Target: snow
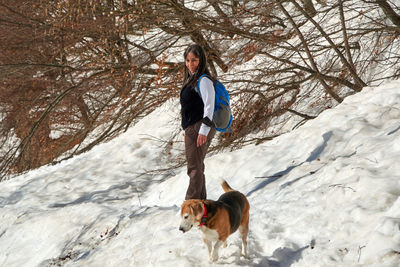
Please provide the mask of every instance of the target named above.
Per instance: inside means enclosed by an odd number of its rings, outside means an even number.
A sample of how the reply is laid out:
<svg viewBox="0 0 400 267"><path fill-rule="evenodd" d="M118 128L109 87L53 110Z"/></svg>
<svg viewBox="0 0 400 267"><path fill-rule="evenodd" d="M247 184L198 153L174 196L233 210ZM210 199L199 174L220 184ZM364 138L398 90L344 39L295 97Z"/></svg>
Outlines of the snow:
<svg viewBox="0 0 400 267"><path fill-rule="evenodd" d="M195 229L183 234L178 229L180 221L179 211L188 183L185 167L157 174L147 172L156 169L164 169L182 152L182 136L165 152L163 141L179 128L179 121L174 120L179 112L178 100L168 102L117 138L86 153L53 166L46 166L0 183L0 266L248 266L398 266L400 262L400 117L400 81L389 81L378 87L368 87L358 94L349 97L341 104L291 132L257 146L248 146L240 150L208 156L205 163L208 194L209 199L217 199L222 192L221 179L226 179L231 186L247 195L250 205L249 260L240 256L240 238L237 232L228 239L228 247L220 249L220 259L215 263L210 263L199 230Z"/></svg>

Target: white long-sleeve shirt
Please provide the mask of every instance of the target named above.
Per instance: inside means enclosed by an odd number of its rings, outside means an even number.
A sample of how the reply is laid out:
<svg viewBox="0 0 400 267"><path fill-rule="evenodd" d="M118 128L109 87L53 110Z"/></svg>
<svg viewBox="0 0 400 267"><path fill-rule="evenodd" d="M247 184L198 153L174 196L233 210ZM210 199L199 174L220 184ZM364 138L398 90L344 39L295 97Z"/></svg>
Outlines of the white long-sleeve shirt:
<svg viewBox="0 0 400 267"><path fill-rule="evenodd" d="M202 77L199 84L200 86L201 97L203 101L204 105L204 113L203 118L208 117L211 121L213 118L214 107L215 101L215 92L213 82L207 77ZM203 123L202 123L200 128L199 133L200 134L207 136L211 128Z"/></svg>

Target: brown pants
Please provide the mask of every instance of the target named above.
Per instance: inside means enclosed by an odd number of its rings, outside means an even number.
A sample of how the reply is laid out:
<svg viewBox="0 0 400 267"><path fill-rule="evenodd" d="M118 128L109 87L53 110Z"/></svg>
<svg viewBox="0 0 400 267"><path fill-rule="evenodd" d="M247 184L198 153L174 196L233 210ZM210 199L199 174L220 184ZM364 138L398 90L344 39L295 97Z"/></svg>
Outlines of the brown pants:
<svg viewBox="0 0 400 267"><path fill-rule="evenodd" d="M204 161L207 151L212 139L217 131L212 127L207 137L207 142L202 145L201 147L197 147L197 139L199 130L201 125L201 121L192 125L185 129L185 148L187 164L187 173L190 179L185 199L206 199L206 187L204 171L205 170Z"/></svg>

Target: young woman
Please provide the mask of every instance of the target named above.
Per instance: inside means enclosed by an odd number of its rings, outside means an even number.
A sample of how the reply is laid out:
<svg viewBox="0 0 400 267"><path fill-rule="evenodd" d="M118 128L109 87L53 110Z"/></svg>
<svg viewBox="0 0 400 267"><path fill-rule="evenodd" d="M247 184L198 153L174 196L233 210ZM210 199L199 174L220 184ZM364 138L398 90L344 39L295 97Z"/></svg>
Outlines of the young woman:
<svg viewBox="0 0 400 267"><path fill-rule="evenodd" d="M214 109L215 93L212 78L208 70L205 53L201 46L195 44L188 47L184 52L185 66L185 71L183 85L180 95L182 122L182 126L185 131L185 138L184 138L187 163L187 173L190 180L185 199L206 199L206 185L204 171L205 167L204 162L207 150L216 131L212 124L213 113ZM200 78L200 94L196 90L198 78L205 73L208 76Z"/></svg>

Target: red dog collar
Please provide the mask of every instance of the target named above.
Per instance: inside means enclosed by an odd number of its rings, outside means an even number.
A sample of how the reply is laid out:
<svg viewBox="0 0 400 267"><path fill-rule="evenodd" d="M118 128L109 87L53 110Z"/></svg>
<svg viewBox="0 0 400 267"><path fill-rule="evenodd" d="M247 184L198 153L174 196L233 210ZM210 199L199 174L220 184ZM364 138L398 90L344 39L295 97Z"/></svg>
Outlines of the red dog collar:
<svg viewBox="0 0 400 267"><path fill-rule="evenodd" d="M207 219L207 209L205 203L203 203L204 207L204 211L203 216L201 220L201 224L200 222L199 226L200 227L205 224L205 223Z"/></svg>

